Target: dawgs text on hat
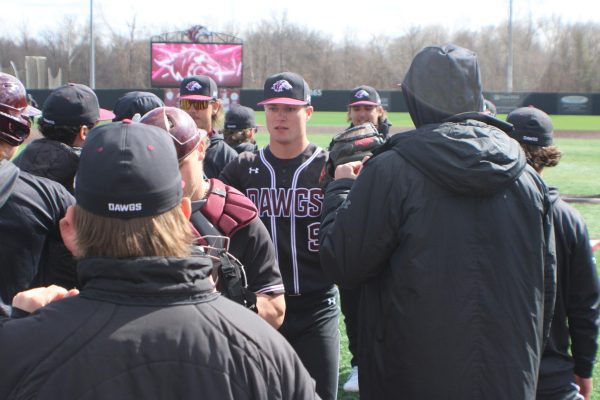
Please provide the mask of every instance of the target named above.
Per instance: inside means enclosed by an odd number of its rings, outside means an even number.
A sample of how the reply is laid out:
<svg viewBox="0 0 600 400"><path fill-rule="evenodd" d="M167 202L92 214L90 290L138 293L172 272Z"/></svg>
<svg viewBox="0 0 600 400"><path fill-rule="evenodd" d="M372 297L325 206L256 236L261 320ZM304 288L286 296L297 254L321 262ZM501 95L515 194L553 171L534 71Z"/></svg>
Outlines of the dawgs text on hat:
<svg viewBox="0 0 600 400"><path fill-rule="evenodd" d="M250 128L256 128L255 114L254 110L248 107L243 106L239 105L236 105L231 107L227 113L226 112L224 127L227 129L236 130L240 130Z"/></svg>
<svg viewBox="0 0 600 400"><path fill-rule="evenodd" d="M349 98L349 102L348 106L362 105L366 105L381 106L381 99L377 91L373 87L365 85L363 85L353 89L350 94Z"/></svg>
<svg viewBox="0 0 600 400"><path fill-rule="evenodd" d="M553 126L550 117L544 112L534 107L523 107L513 110L507 117L507 121L513 125L513 130L508 134L513 138L520 142L535 146L544 147L552 145L553 141Z"/></svg>
<svg viewBox="0 0 600 400"><path fill-rule="evenodd" d="M93 90L86 85L74 83L69 83L53 90L43 104L42 113L42 118L47 124L54 125L74 126L87 125L92 125L96 123L100 120L113 120L114 114L108 110L100 109L97 97Z"/></svg>
<svg viewBox="0 0 600 400"><path fill-rule="evenodd" d="M82 150L75 182L75 197L78 205L91 213L101 216L125 219L158 215L170 210L179 205L182 197L182 182L176 153L171 138L160 128L154 126L128 122L115 122L93 128L87 137Z"/></svg>
<svg viewBox="0 0 600 400"><path fill-rule="evenodd" d="M290 72L283 72L271 76L265 81L264 88L264 100L257 105L277 104L298 105L310 105L311 102L310 89L308 85L300 75Z"/></svg>
<svg viewBox="0 0 600 400"><path fill-rule="evenodd" d="M202 75L188 77L182 80L180 84L180 90L179 99L196 100L200 101L215 100L218 98L218 89L215 82L211 77Z"/></svg>

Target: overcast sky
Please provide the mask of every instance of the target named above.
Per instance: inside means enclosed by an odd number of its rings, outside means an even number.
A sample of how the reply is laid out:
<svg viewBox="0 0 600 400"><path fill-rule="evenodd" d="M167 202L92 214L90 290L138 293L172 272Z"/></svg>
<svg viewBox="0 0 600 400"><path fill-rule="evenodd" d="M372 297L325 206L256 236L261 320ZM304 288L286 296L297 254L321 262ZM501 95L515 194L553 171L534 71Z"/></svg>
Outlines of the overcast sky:
<svg viewBox="0 0 600 400"><path fill-rule="evenodd" d="M138 26L143 27L153 34L163 33L163 28L175 28L181 30L193 25L203 25L214 31L222 31L233 22L243 30L262 20L280 17L285 13L289 22L331 35L336 41L350 34L357 39L367 39L380 34L390 36L401 35L407 28L425 25L441 25L447 28L477 27L503 23L508 19L509 0L418 0L410 1L388 0L337 1L317 0L285 1L261 0L227 0L207 2L187 0L94 0L94 18L101 25L109 25L111 29L125 33L127 24L135 14ZM74 17L82 26L88 23L90 15L90 0L1 0L0 36L14 35L19 28L25 26L34 35L51 28L66 15ZM513 0L513 14L515 20L526 20L544 17L558 16L564 21L600 22L600 13L590 11L593 0ZM208 2L215 7L205 7Z"/></svg>

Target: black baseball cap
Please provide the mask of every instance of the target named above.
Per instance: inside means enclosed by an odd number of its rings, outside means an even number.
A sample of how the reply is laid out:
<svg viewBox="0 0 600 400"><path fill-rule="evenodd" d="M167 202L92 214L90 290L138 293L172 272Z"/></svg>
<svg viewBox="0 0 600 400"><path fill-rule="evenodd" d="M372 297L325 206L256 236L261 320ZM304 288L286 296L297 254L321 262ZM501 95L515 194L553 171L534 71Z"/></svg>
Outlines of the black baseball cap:
<svg viewBox="0 0 600 400"><path fill-rule="evenodd" d="M171 138L164 130L155 126L127 121L121 122L114 122L93 128L87 137L82 150L75 182L75 197L78 205L87 211L100 216L124 219L158 215L168 211L179 205L182 198L182 182L176 152Z"/></svg>
<svg viewBox="0 0 600 400"><path fill-rule="evenodd" d="M53 90L43 104L41 117L45 123L52 125L79 126L82 125L92 125L101 120L111 120L115 117L111 111L100 108L97 97L93 90L86 85L75 83L69 83Z"/></svg>
<svg viewBox="0 0 600 400"><path fill-rule="evenodd" d="M225 115L225 121L224 126L226 129L239 130L250 128L256 128L255 114L254 110L248 107L243 106L239 105L233 105Z"/></svg>
<svg viewBox="0 0 600 400"><path fill-rule="evenodd" d="M179 99L196 100L202 101L211 100L216 100L218 97L218 88L215 82L211 77L202 75L193 76L187 77L181 81Z"/></svg>
<svg viewBox="0 0 600 400"><path fill-rule="evenodd" d="M549 116L544 112L534 107L522 107L514 110L507 115L507 121L513 125L513 130L508 134L519 142L535 146L544 147L552 145L553 141L553 125Z"/></svg>
<svg viewBox="0 0 600 400"><path fill-rule="evenodd" d="M373 87L365 85L361 85L353 89L350 93L348 106L362 105L366 105L381 106L381 99L377 91Z"/></svg>
<svg viewBox="0 0 600 400"><path fill-rule="evenodd" d="M131 91L119 98L113 109L113 113L115 114L113 121L120 121L124 119L132 119L135 114L145 115L149 111L156 108L165 106L164 105L163 101L157 96L154 93L141 91Z"/></svg>
<svg viewBox="0 0 600 400"><path fill-rule="evenodd" d="M299 105L310 105L311 99L310 88L304 79L298 74L290 72L283 72L271 76L266 79L264 86L264 100L258 103L258 105L276 104Z"/></svg>

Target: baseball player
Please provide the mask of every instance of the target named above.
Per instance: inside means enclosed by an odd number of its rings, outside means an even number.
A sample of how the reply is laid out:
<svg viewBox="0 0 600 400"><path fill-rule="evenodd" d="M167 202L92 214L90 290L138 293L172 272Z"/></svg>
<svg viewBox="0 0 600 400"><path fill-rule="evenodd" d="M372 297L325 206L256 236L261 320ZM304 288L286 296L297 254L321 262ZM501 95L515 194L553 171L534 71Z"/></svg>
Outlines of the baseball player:
<svg viewBox="0 0 600 400"><path fill-rule="evenodd" d="M227 236L229 243L209 243L205 240L202 244L212 244L225 248L240 261L244 269L248 286L247 291L239 287L243 298L240 302L256 312L264 319L277 329L281 326L285 310L284 287L275 256L275 251L268 232L258 217L255 205L239 192L216 179L203 180L203 162L205 158L207 143L205 131L197 128L191 117L183 111L172 107L160 107L149 112L141 119L141 123L157 126L169 133L176 148L181 175L185 183L184 195L192 200L192 215L190 219L199 236ZM223 288L223 277L220 288Z"/></svg>
<svg viewBox="0 0 600 400"><path fill-rule="evenodd" d="M258 105L264 105L267 129L270 137L268 146L252 153L244 152L222 171L220 178L244 193L257 205L259 215L269 231L276 248L276 252L285 287L286 314L280 331L293 346L316 383L319 396L324 399L335 399L337 390L339 349L337 290L331 281L323 273L319 260L318 237L323 194L318 181L327 157L327 152L307 140L306 125L314 110L310 103L310 89L302 77L294 73L284 72L270 76L264 84L264 100Z"/></svg>
<svg viewBox="0 0 600 400"><path fill-rule="evenodd" d="M214 80L208 76L200 75L184 78L180 84L179 107L188 113L194 120L199 129L203 129L207 132L210 139L210 145L206 151L206 157L204 161L204 172L207 178L216 178L225 165L237 157L237 152L224 142L223 135L217 131L223 121L223 117L224 113L221 101L218 96L218 89Z"/></svg>
<svg viewBox="0 0 600 400"><path fill-rule="evenodd" d="M593 255L585 222L577 211L561 199L557 188L550 187L549 191L553 214L557 261L557 295L549 339L543 353L540 367L536 399L541 400L564 400L589 399L592 391L592 372L596 356L600 305L600 287ZM541 176L545 167L552 167L557 165L562 155L559 149L553 145L553 127L550 117L542 111L533 107L521 107L508 114L507 119L514 126L510 136L520 142L528 162Z"/></svg>
<svg viewBox="0 0 600 400"><path fill-rule="evenodd" d="M255 119L255 112L251 108L239 105L233 105L225 115L225 123L224 128L221 133L224 135L225 142L231 146L238 154L247 151L254 151L258 150L255 139L255 135L258 130Z"/></svg>
<svg viewBox="0 0 600 400"><path fill-rule="evenodd" d="M51 179L62 184L69 192L74 193L73 183L77 170L81 148L89 131L101 120L111 120L115 115L110 111L100 108L97 97L92 89L83 84L69 83L53 90L43 104L42 114L38 121L40 131L44 137L30 143L13 161L20 169L35 175Z"/></svg>

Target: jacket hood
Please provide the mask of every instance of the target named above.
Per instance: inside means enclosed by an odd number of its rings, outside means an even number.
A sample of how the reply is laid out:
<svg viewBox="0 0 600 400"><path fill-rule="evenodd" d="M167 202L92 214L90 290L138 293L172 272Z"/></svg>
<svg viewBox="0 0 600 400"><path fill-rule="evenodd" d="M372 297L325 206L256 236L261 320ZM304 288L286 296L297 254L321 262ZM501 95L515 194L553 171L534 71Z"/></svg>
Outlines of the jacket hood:
<svg viewBox="0 0 600 400"><path fill-rule="evenodd" d="M515 181L526 167L526 158L518 142L510 138L503 130L476 119L469 118L459 122L445 122L440 124L424 126L420 129L395 135L390 139L388 144L412 165L446 190L468 196L486 196L496 193ZM498 119L498 125L506 129L506 124ZM477 118L477 113L469 113L468 116ZM494 118L482 115L482 119Z"/></svg>
<svg viewBox="0 0 600 400"><path fill-rule="evenodd" d="M0 160L0 207L3 207L13 191L19 175L19 170L11 161L7 160Z"/></svg>
<svg viewBox="0 0 600 400"><path fill-rule="evenodd" d="M453 115L465 112L483 110L483 100L479 66L476 55L471 51L452 44L426 47L416 55L402 83L403 95L413 122L417 128L425 124L438 123Z"/></svg>

